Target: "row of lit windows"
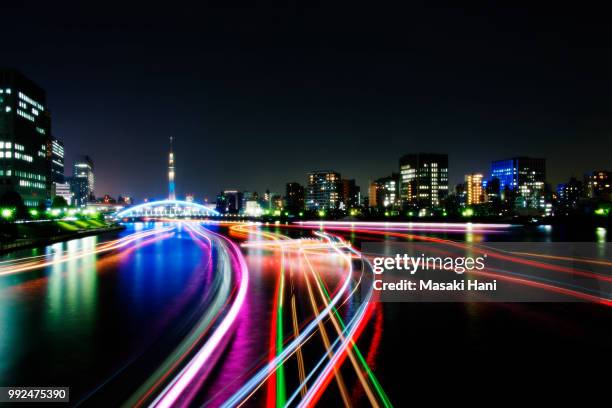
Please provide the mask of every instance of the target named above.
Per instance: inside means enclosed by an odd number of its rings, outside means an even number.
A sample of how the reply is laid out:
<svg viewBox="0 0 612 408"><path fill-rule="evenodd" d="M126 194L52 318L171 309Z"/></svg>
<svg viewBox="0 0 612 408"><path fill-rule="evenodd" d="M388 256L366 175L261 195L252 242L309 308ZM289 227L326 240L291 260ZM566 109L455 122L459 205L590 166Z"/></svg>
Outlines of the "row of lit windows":
<svg viewBox="0 0 612 408"><path fill-rule="evenodd" d="M25 112L20 109L17 109L17 114L22 117L32 122L36 121L35 120L34 116L31 115Z"/></svg>
<svg viewBox="0 0 612 408"><path fill-rule="evenodd" d="M20 92L19 93L19 98L27 102L32 105L36 108L41 111L45 109L44 108L41 104L30 98L26 95Z"/></svg>
<svg viewBox="0 0 612 408"><path fill-rule="evenodd" d="M52 148L52 152L56 155L62 157L64 157L64 150L62 147L55 144L53 144Z"/></svg>
<svg viewBox="0 0 612 408"><path fill-rule="evenodd" d="M14 154L14 158L18 159L23 160L30 163L33 162L33 157L29 155L20 153L19 152L15 152ZM6 158L8 159L13 157L13 155L11 151L0 151L0 159L2 158Z"/></svg>
<svg viewBox="0 0 612 408"><path fill-rule="evenodd" d="M0 94L6 93L7 94L11 94L12 92L10 88L6 88L8 89L0 89Z"/></svg>
<svg viewBox="0 0 612 408"><path fill-rule="evenodd" d="M18 170L15 170L15 175L20 177L25 178L42 181L46 181L46 176L38 174L26 172Z"/></svg>
<svg viewBox="0 0 612 408"><path fill-rule="evenodd" d="M19 185L22 187L31 187L41 189L46 189L46 187L45 183L35 182L27 180L22 180L19 180Z"/></svg>
<svg viewBox="0 0 612 408"><path fill-rule="evenodd" d="M20 101L19 103L19 107L25 110L29 109L29 108L25 102ZM31 108L31 113L37 116L39 115L39 111L37 109L33 108Z"/></svg>

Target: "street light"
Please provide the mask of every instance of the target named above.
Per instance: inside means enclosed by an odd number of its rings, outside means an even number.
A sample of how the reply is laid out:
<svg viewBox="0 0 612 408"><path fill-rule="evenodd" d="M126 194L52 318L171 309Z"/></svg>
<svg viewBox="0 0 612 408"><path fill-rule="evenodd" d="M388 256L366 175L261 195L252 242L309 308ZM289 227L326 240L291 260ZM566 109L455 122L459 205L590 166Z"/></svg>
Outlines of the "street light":
<svg viewBox="0 0 612 408"><path fill-rule="evenodd" d="M1 210L0 214L2 217L3 218L8 220L8 219L12 218L13 214L13 210L8 208L5 208Z"/></svg>

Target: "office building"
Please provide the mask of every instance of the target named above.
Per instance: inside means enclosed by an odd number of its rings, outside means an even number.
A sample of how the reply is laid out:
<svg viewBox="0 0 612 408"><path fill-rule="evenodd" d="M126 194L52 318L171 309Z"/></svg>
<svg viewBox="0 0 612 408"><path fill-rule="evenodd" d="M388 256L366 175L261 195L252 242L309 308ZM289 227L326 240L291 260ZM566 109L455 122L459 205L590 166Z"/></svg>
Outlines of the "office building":
<svg viewBox="0 0 612 408"><path fill-rule="evenodd" d="M246 215L254 217L258 217L262 215L263 214L263 210L261 206L257 200L250 199L245 202L243 213Z"/></svg>
<svg viewBox="0 0 612 408"><path fill-rule="evenodd" d="M399 161L400 175L399 185L400 191L400 201L403 207L431 208L440 206L442 201L448 196L448 154L420 153L418 154L408 154L401 157Z"/></svg>
<svg viewBox="0 0 612 408"><path fill-rule="evenodd" d="M247 203L251 201L258 202L259 200L259 196L257 192L247 191L243 191L242 194L242 203L241 207L243 212L245 212L247 207Z"/></svg>
<svg viewBox="0 0 612 408"><path fill-rule="evenodd" d="M467 205L481 204L485 202L485 195L483 189L483 174L466 174L465 177L465 189L466 195Z"/></svg>
<svg viewBox="0 0 612 408"><path fill-rule="evenodd" d="M65 156L64 145L60 140L52 136L47 140L46 151L49 167L48 176L52 183L64 183L65 179L64 156Z"/></svg>
<svg viewBox="0 0 612 408"><path fill-rule="evenodd" d="M340 173L330 170L328 171L315 171L308 173L307 177L306 198L306 208L310 210L332 210L340 208L342 189Z"/></svg>
<svg viewBox="0 0 612 408"><path fill-rule="evenodd" d="M68 205L73 205L73 200L74 194L72 193L70 184L67 182L59 183L54 181L51 188L51 197L55 198L54 197L58 196L64 198L64 199Z"/></svg>
<svg viewBox="0 0 612 408"><path fill-rule="evenodd" d="M217 195L216 202L216 210L220 213L224 214L227 213L235 214L241 211L243 202L242 197L242 193L236 190L225 190Z"/></svg>
<svg viewBox="0 0 612 408"><path fill-rule="evenodd" d="M46 105L46 94L44 90L16 70L2 69L0 73L0 195L10 191L18 192L26 206L36 206L48 199L51 191L51 183L48 178L47 141L51 134L51 117Z"/></svg>
<svg viewBox="0 0 612 408"><path fill-rule="evenodd" d="M586 194L588 198L606 201L612 201L612 181L611 172L607 171L600 170L589 173L585 177Z"/></svg>
<svg viewBox="0 0 612 408"><path fill-rule="evenodd" d="M286 207L291 211L300 211L304 209L305 203L305 191L304 186L296 182L291 182L286 184L286 196L285 194Z"/></svg>
<svg viewBox="0 0 612 408"><path fill-rule="evenodd" d="M396 172L389 176L380 178L370 183L369 192L369 206L377 208L395 208L399 206L399 176Z"/></svg>
<svg viewBox="0 0 612 408"><path fill-rule="evenodd" d="M577 208L580 200L584 195L584 190L582 182L573 177L566 183L562 183L557 186L557 206L560 210L565 211L571 210Z"/></svg>
<svg viewBox="0 0 612 408"><path fill-rule="evenodd" d="M516 206L526 208L539 208L545 205L544 198L546 174L545 163L545 159L524 157L517 157L503 160L493 161L491 167L491 177L499 179L500 189L501 194L504 195L506 190L512 191L517 195Z"/></svg>
<svg viewBox="0 0 612 408"><path fill-rule="evenodd" d="M361 205L360 192L360 188L356 184L355 179L342 179L342 203L345 209L357 208Z"/></svg>
<svg viewBox="0 0 612 408"><path fill-rule="evenodd" d="M272 203L272 209L275 210L280 210L284 209L285 205L285 202L283 196L279 194L273 194L271 199Z"/></svg>
<svg viewBox="0 0 612 408"><path fill-rule="evenodd" d="M71 191L73 192L75 204L80 206L85 204L90 201L95 201L95 186L94 167L92 159L86 155L84 156L80 156L75 162L73 166L73 174L70 179Z"/></svg>
<svg viewBox="0 0 612 408"><path fill-rule="evenodd" d="M64 149L64 144L58 139L52 136L47 140L46 151L48 166L47 177L50 182L50 186L51 190L49 196L51 200L56 196L62 196L70 206L73 195L70 189L70 185L66 182L65 173L64 158L65 154Z"/></svg>
<svg viewBox="0 0 612 408"><path fill-rule="evenodd" d="M485 202L497 202L501 199L500 185L500 181L497 177L491 178L493 179L483 181L483 186L485 197Z"/></svg>

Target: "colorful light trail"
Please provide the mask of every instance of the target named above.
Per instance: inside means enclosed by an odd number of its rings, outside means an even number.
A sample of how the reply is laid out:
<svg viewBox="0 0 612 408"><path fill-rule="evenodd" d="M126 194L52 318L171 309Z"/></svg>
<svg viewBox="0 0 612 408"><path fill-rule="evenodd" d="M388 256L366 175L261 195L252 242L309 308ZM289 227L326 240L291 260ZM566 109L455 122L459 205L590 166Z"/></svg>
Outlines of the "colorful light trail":
<svg viewBox="0 0 612 408"><path fill-rule="evenodd" d="M589 291L588 286L568 285L564 278L573 275L606 285L612 282L612 274L590 271L587 266L610 267L608 260L498 250L481 243L461 242L439 237L446 233L479 232L501 234L516 227L510 225L482 224L307 222L289 225L263 225L255 223L165 220L153 228L142 230L92 247L0 262L0 278L36 270L88 256L99 256L98 261L102 263L107 253L127 254L165 239L182 239L194 243L199 257L193 273L204 278L206 285L188 290L197 299L198 313L176 343L164 354L125 402L125 406L178 407L205 405L229 407L264 405L269 408L308 407L324 402L335 401L345 406L366 405L389 408L393 404L371 366L383 337L383 308L367 278L372 274L371 256L358 251L351 241L358 234L360 242L391 239L395 242L410 241L418 245L433 244L440 254L466 253L477 248L486 248L490 257L503 263L503 267L474 271L474 275L503 281L532 290L549 292L570 298L611 306L610 299ZM259 318L251 323L261 330L250 333L244 324L245 310ZM210 388L219 385L220 372L231 366L232 378L224 378L220 389ZM228 362L227 357L237 347L247 348L246 353L235 353L234 361ZM531 275L520 269L527 266L538 272ZM249 262L256 262L254 271ZM586 265L584 270L575 266Z"/></svg>

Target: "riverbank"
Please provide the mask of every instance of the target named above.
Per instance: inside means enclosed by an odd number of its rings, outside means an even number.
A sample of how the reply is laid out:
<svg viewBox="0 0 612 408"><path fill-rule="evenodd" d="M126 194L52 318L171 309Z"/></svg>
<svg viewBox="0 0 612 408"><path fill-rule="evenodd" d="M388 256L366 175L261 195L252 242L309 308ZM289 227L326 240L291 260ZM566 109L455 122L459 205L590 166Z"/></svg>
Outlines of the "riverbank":
<svg viewBox="0 0 612 408"><path fill-rule="evenodd" d="M0 242L0 254L6 253L22 249L46 246L54 243L61 242L93 235L97 235L105 233L120 231L125 228L123 225L96 220L73 220L69 221L61 220L55 221L46 221L23 223L8 223L0 226L0 230L3 239Z"/></svg>

